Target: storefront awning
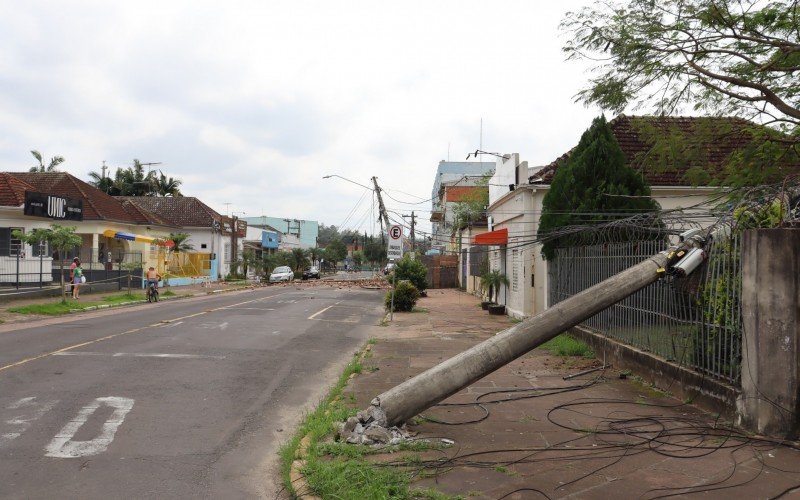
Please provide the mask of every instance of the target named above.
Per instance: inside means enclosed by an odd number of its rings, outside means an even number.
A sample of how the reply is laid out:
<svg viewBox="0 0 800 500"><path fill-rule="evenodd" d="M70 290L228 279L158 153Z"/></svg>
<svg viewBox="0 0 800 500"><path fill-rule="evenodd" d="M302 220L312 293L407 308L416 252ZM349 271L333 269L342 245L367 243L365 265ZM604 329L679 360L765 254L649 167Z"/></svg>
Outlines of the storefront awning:
<svg viewBox="0 0 800 500"><path fill-rule="evenodd" d="M172 247L176 244L171 240L163 240L149 236L132 234L134 233L121 232L113 230L105 230L103 233L104 236L111 238L154 244L167 247Z"/></svg>
<svg viewBox="0 0 800 500"><path fill-rule="evenodd" d="M508 242L508 228L504 228L498 230L482 233L475 236L473 240L473 245L506 245Z"/></svg>

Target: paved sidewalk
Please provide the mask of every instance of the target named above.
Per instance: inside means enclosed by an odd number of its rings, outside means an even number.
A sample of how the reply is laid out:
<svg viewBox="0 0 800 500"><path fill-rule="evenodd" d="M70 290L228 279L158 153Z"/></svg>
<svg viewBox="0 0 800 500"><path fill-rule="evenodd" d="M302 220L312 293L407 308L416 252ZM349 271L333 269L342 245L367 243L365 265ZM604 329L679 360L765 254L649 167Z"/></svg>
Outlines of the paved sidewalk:
<svg viewBox="0 0 800 500"><path fill-rule="evenodd" d="M445 401L456 406L441 405L424 412L425 419L417 417L409 428L422 438L451 440L455 444L442 451L425 453L423 463L410 466L396 454L379 456L375 459L413 470L419 474L414 486L472 498L656 498L669 496L719 498L800 497L800 453L792 448L745 436L716 421L715 417L638 382L634 374L622 374L610 368L567 380L562 377L600 365L595 359L555 357L538 348L493 373ZM394 314L394 321L384 328L365 363L363 373L351 381L347 389L360 408L366 408L374 396L510 326L512 319L490 315L480 309L478 299L456 290L433 290L417 304L420 312Z"/></svg>

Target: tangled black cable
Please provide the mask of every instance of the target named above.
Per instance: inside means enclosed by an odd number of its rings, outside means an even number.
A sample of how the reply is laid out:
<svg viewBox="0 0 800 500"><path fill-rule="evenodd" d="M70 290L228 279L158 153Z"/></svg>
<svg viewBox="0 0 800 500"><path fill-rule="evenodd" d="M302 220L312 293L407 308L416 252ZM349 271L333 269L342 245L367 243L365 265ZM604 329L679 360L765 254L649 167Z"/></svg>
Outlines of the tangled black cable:
<svg viewBox="0 0 800 500"><path fill-rule="evenodd" d="M547 413L547 420L558 427L578 433L577 437L546 446L490 450L461 454L459 448L452 456L414 462L401 461L384 463L379 466L415 468L414 476L424 471L437 477L459 467L485 468L549 462L570 462L603 460L607 462L557 487L558 491L590 477L626 459L647 453L653 453L671 459L696 459L727 450L732 465L730 471L722 478L699 485L678 485L647 490L640 496L648 498L662 498L738 488L757 480L766 471L770 470L787 474L800 474L800 471L782 469L765 463L763 452L781 447L787 447L800 450L798 445L768 438L754 437L730 426L720 424L718 419L710 423L701 416L663 416L663 411L688 407L687 403L665 404L605 398L585 398L554 406ZM489 417L489 405L580 390L600 382L603 378L597 377L584 384L552 388L498 389L477 396L475 402L442 404L437 406L450 407L476 406L484 410L485 416L464 422L446 422L425 417L431 421L446 425L464 425L482 421ZM566 423L560 416L564 411L574 417L598 418L595 414L584 409L599 406L613 409L590 430ZM752 458L756 459L760 467L753 476L731 483L744 461ZM522 491L536 493L546 498L551 498L541 488L525 487L507 493L500 499ZM800 488L800 484L785 489L773 498L780 498ZM485 401L480 400L499 394L519 393L520 395ZM626 406L650 410L652 414L627 410ZM743 452L750 452L747 459L739 459ZM521 454L516 459L505 458L510 454ZM579 443L590 439L594 442L584 445ZM503 459L491 459L497 455L503 455Z"/></svg>

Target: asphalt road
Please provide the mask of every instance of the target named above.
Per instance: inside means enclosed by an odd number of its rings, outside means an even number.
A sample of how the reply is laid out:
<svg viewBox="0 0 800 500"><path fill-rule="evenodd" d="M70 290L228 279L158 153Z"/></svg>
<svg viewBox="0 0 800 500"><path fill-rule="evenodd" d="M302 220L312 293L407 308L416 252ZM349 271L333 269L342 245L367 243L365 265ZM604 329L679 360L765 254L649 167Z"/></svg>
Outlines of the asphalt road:
<svg viewBox="0 0 800 500"><path fill-rule="evenodd" d="M368 337L382 316L381 291L285 286L123 308L28 324L22 329L0 324L0 498L274 498L279 486L276 451L290 436L304 411L314 406L335 381L344 365Z"/></svg>

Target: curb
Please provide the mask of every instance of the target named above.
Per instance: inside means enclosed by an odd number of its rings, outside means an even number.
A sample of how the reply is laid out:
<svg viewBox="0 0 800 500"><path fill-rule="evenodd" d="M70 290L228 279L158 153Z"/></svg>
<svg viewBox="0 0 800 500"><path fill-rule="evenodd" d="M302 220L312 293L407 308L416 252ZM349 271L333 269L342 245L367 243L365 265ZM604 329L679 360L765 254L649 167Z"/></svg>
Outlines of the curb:
<svg viewBox="0 0 800 500"><path fill-rule="evenodd" d="M301 439L295 454L295 458L292 462L289 473L291 485L295 491L296 498L303 500L323 500L319 497L314 495L302 493L305 491L312 491L305 479L305 477L300 470L305 466L307 450L311 443L311 436L307 434L301 438ZM358 355L358 361L361 362L371 350L373 344L367 343ZM348 382L356 377L359 373L351 373L346 381ZM335 403L340 399L340 395L330 400L330 403ZM347 387L347 382L343 387Z"/></svg>

